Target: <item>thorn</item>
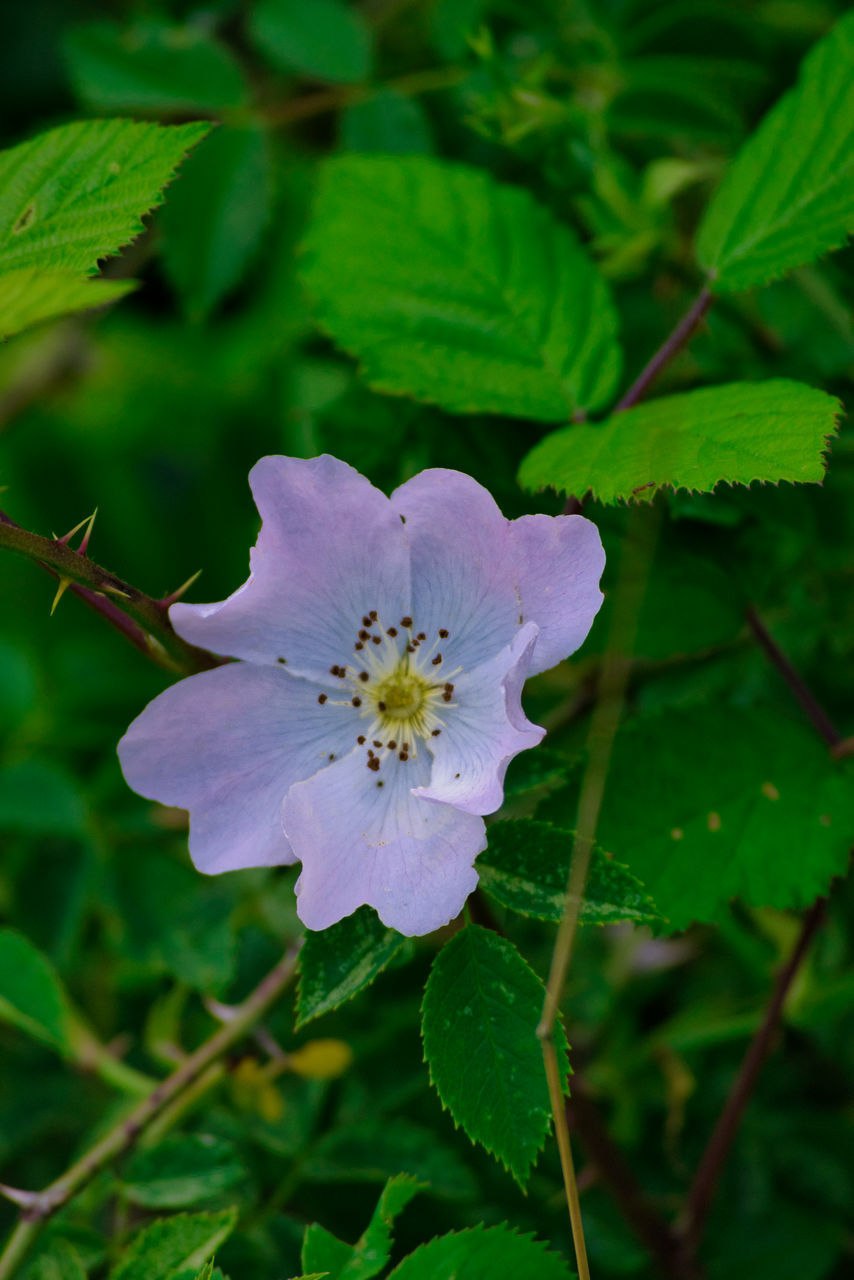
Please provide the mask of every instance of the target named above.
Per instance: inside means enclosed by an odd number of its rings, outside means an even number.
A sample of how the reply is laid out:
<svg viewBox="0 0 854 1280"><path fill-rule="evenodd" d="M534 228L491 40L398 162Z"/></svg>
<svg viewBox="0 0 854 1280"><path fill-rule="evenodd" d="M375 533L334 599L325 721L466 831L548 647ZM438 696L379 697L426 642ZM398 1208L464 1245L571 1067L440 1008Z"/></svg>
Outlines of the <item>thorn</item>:
<svg viewBox="0 0 854 1280"><path fill-rule="evenodd" d="M841 760L854 755L854 737L850 737L839 742L831 749L831 754L834 759Z"/></svg>
<svg viewBox="0 0 854 1280"><path fill-rule="evenodd" d="M58 587L52 604L50 610L50 616L53 616L60 601L67 588L71 585L71 579L64 577L60 577Z"/></svg>
<svg viewBox="0 0 854 1280"><path fill-rule="evenodd" d="M239 1006L230 1006L217 1001L212 998L205 998L203 1002L206 1009L217 1021L226 1024L234 1020L239 1011Z"/></svg>
<svg viewBox="0 0 854 1280"><path fill-rule="evenodd" d="M0 1183L0 1194L20 1207L26 1209L32 1208L39 1202L40 1198L38 1193L23 1190Z"/></svg>
<svg viewBox="0 0 854 1280"><path fill-rule="evenodd" d="M175 591L162 599L161 604L167 607L180 599L202 574L203 570L201 569L194 574L181 586Z"/></svg>
<svg viewBox="0 0 854 1280"><path fill-rule="evenodd" d="M65 545L69 543L71 538L80 530L88 525L82 541L78 551L79 554L84 554L86 549L91 531L98 509L97 507L90 517L86 517L67 533L61 537L57 537L54 533L54 540Z"/></svg>
<svg viewBox="0 0 854 1280"><path fill-rule="evenodd" d="M122 597L129 600L131 597L129 593L117 587L103 583L98 587L98 592L108 593L114 595Z"/></svg>
<svg viewBox="0 0 854 1280"><path fill-rule="evenodd" d="M98 507L96 507L90 517L83 537L77 549L78 554L82 555L86 554L92 529L98 512Z"/></svg>

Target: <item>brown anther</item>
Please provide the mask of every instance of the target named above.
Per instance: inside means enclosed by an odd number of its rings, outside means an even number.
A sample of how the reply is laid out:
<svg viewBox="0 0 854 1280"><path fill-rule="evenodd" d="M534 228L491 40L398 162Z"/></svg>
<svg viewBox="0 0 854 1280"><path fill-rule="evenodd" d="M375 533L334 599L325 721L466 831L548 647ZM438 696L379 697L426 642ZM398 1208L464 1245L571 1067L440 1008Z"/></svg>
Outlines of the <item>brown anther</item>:
<svg viewBox="0 0 854 1280"><path fill-rule="evenodd" d="M363 627L370 627L372 620L370 616L365 615L362 619L362 623Z"/></svg>
<svg viewBox="0 0 854 1280"><path fill-rule="evenodd" d="M380 762L378 758L374 757L367 760L367 767L374 771L379 771L380 766Z"/></svg>
<svg viewBox="0 0 854 1280"><path fill-rule="evenodd" d="M419 632L415 638L419 641L425 641L427 637L425 633Z"/></svg>
<svg viewBox="0 0 854 1280"><path fill-rule="evenodd" d="M440 665L443 659L441 653L438 653L432 661L432 665Z"/></svg>
<svg viewBox="0 0 854 1280"><path fill-rule="evenodd" d="M433 730L431 735L432 737L436 737L440 735L441 733L441 729L436 728L438 729Z"/></svg>
<svg viewBox="0 0 854 1280"><path fill-rule="evenodd" d="M279 657L278 656L277 661L279 664L286 665L286 659L283 657Z"/></svg>
<svg viewBox="0 0 854 1280"><path fill-rule="evenodd" d="M327 694L323 693L319 695L317 700L319 704L323 705L327 700Z"/></svg>
<svg viewBox="0 0 854 1280"><path fill-rule="evenodd" d="M382 748L383 744L380 740L373 740L373 746L377 748Z"/></svg>
<svg viewBox="0 0 854 1280"><path fill-rule="evenodd" d="M362 705L361 699L355 695L351 700L351 704L355 707L358 707Z"/></svg>
<svg viewBox="0 0 854 1280"><path fill-rule="evenodd" d="M408 616L404 616L400 621L400 626L407 628L411 628L413 624L413 619Z"/></svg>
<svg viewBox="0 0 854 1280"><path fill-rule="evenodd" d="M448 638L449 634L447 629L441 628L438 632L439 637L443 639Z"/></svg>
<svg viewBox="0 0 854 1280"><path fill-rule="evenodd" d="M398 757L401 762L406 762L409 758L408 753L404 751L400 751Z"/></svg>
<svg viewBox="0 0 854 1280"><path fill-rule="evenodd" d="M370 638L370 634L367 630L363 629L359 631L358 636L359 640L366 641Z"/></svg>
<svg viewBox="0 0 854 1280"><path fill-rule="evenodd" d="M383 787L384 783L382 780L378 780L376 784L378 788Z"/></svg>
<svg viewBox="0 0 854 1280"><path fill-rule="evenodd" d="M363 735L359 735L357 738L357 743L363 746L366 741L366 737Z"/></svg>
<svg viewBox="0 0 854 1280"><path fill-rule="evenodd" d="M398 633L397 628L393 627L387 628L387 635L391 637L396 637Z"/></svg>
<svg viewBox="0 0 854 1280"><path fill-rule="evenodd" d="M337 664L332 666L329 670L330 674L334 676L338 676L339 672L339 668Z"/></svg>
<svg viewBox="0 0 854 1280"><path fill-rule="evenodd" d="M371 610L369 616L372 622L376 622L378 618L378 610Z"/></svg>
<svg viewBox="0 0 854 1280"><path fill-rule="evenodd" d="M411 654L416 651L416 645L412 644L408 644L406 647L406 652Z"/></svg>
<svg viewBox="0 0 854 1280"><path fill-rule="evenodd" d="M374 644L378 645L382 643L382 637L374 635L371 638Z"/></svg>
<svg viewBox="0 0 854 1280"><path fill-rule="evenodd" d="M396 750L397 746L396 740L391 739L388 743L387 746L389 750Z"/></svg>
<svg viewBox="0 0 854 1280"><path fill-rule="evenodd" d="M354 645L355 650L361 650L364 648L364 644L360 641Z"/></svg>
<svg viewBox="0 0 854 1280"><path fill-rule="evenodd" d="M337 757L335 757L335 753L329 753L328 758L331 762L332 761Z"/></svg>
<svg viewBox="0 0 854 1280"><path fill-rule="evenodd" d="M446 689L442 695L443 700L447 703L451 702L452 698L452 692Z"/></svg>
<svg viewBox="0 0 854 1280"><path fill-rule="evenodd" d="M367 682L369 679L369 673L365 671L360 671L358 679L363 682Z"/></svg>
<svg viewBox="0 0 854 1280"><path fill-rule="evenodd" d="M382 701L378 701L377 705L377 709L382 712L386 712L386 704Z"/></svg>

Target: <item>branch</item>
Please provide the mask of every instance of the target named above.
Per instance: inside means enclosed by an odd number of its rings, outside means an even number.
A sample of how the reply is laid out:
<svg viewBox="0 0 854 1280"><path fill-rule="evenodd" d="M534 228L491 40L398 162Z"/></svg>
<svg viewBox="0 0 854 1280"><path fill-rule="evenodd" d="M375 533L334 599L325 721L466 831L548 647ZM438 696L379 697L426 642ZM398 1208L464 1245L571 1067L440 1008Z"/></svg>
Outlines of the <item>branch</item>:
<svg viewBox="0 0 854 1280"><path fill-rule="evenodd" d="M21 554L38 563L63 582L91 608L102 616L148 657L171 671L188 674L210 669L222 663L221 659L181 639L173 629L168 616L169 601L155 600L101 567L61 539L43 537L25 530L0 510L0 547Z"/></svg>
<svg viewBox="0 0 854 1280"><path fill-rule="evenodd" d="M103 1168L132 1145L150 1123L165 1107L193 1085L200 1075L249 1032L288 986L295 972L300 946L298 941L233 1013L230 1019L180 1065L175 1072L156 1086L125 1118L120 1121L61 1176L40 1193L16 1192L11 1196L23 1205L19 1221L0 1257L0 1280L11 1280L45 1222L75 1195Z"/></svg>
<svg viewBox="0 0 854 1280"><path fill-rule="evenodd" d="M633 406L643 399L652 384L662 371L687 344L701 324L712 304L714 296L705 285L689 310L643 369L638 377L615 407L615 412L624 410Z"/></svg>

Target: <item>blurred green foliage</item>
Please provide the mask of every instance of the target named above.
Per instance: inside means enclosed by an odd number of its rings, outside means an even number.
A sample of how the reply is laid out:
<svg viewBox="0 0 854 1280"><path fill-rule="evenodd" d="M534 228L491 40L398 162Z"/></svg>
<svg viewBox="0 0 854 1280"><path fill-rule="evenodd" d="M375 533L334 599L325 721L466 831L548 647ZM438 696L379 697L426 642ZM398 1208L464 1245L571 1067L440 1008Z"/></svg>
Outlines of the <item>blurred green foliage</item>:
<svg viewBox="0 0 854 1280"><path fill-rule="evenodd" d="M245 476L260 455L336 453L388 489L426 466L459 467L489 487L509 517L560 503L524 495L514 477L546 427L512 417L461 415L371 390L317 327L297 258L321 164L330 154L444 156L526 189L582 241L611 285L630 381L695 296L694 235L728 162L845 6L832 0L598 0L417 0L106 3L33 0L4 14L1 145L10 147L67 121L116 115L166 123L219 122L186 163L144 232L103 274L143 285L107 311L31 329L0 350L0 481L3 508L29 530L60 534L99 507L91 551L96 560L157 597L204 569L194 598L220 599L242 582L257 527ZM667 1218L677 1211L798 925L794 907L844 872L850 839L850 773L834 783L840 823L805 836L804 805L788 799L783 778L809 789L812 754L788 691L748 634L743 611L752 602L844 733L854 726L854 450L844 425L822 486L773 485L659 497L663 521L637 640L628 732L620 741L600 834L676 924L716 920L671 936L623 925L581 930L564 1007L574 1063L649 1197ZM42 1188L217 1025L205 1003L241 1000L297 934L292 869L245 871L207 880L189 866L184 818L129 793L114 757L117 738L169 679L68 595L50 618L55 582L5 551L0 559L0 851L0 1164L0 1181ZM283 1054L322 1035L349 1045L353 1064L332 1080L268 1071L270 1042L248 1041L52 1220L20 1274L24 1280L195 1277L215 1249L219 1275L248 1280L300 1275L304 1224L318 1221L341 1241L362 1241L386 1179L408 1172L426 1185L396 1219L382 1268L441 1233L395 1273L418 1280L454 1263L459 1233L477 1227L491 1274L519 1252L518 1275L566 1272L491 1232L504 1220L572 1257L557 1155L548 1143L524 1194L493 1158L457 1129L431 1087L417 1027L426 978L442 938L398 942L367 931L358 941L375 984L339 1007L310 993L280 1001L263 1026ZM854 1257L854 891L837 884L826 924L786 1003L783 1032L747 1112L714 1209L702 1257L710 1279L845 1280ZM798 378L850 404L854 369L854 259L848 248L757 291L721 297L703 330L662 376L656 395L738 380ZM573 823L574 766L587 733L590 683L607 636L608 605L579 656L529 685L528 713L550 728L548 767L518 760L502 816ZM594 1274L601 1279L659 1276L581 1148L582 1204ZM762 784L780 793L778 821L731 876L732 843L716 876L707 851L733 810L774 801ZM496 905L500 925L544 979L554 929ZM760 720L770 773L745 781L738 745ZM679 875L656 885L659 828L681 830ZM615 564L628 521L624 509L590 505ZM751 877L752 857L780 889L726 905ZM133 1270L156 1236L162 1266ZM711 772L728 783L718 805L706 804ZM0 1226L10 1231L16 1210L2 1202ZM660 747L670 772L650 767Z"/></svg>

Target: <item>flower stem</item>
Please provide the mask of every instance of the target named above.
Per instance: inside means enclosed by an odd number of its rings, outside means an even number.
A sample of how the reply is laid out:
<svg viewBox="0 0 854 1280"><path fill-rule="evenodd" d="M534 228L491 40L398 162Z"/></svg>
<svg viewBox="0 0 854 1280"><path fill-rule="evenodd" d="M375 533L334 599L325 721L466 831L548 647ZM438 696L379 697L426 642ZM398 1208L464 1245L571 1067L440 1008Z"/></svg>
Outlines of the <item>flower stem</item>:
<svg viewBox="0 0 854 1280"><path fill-rule="evenodd" d="M841 734L786 655L778 645L762 621L755 607L751 605L746 612L747 621L756 639L769 659L780 673L816 730L831 749L838 747L843 741Z"/></svg>
<svg viewBox="0 0 854 1280"><path fill-rule="evenodd" d="M0 1280L10 1280L31 1247L45 1222L85 1186L93 1176L132 1145L157 1115L192 1086L203 1072L222 1057L233 1045L247 1034L288 986L294 975L301 943L296 943L234 1012L232 1017L179 1066L174 1073L161 1082L102 1138L45 1190L30 1197L17 1225L0 1257Z"/></svg>
<svg viewBox="0 0 854 1280"><path fill-rule="evenodd" d="M25 530L0 510L0 547L21 554L38 563L62 582L70 584L70 589L118 630L149 658L165 668L181 674L189 674L213 668L222 662L219 658L182 640L170 625L167 603L153 599L101 567L60 539L44 537Z"/></svg>
<svg viewBox="0 0 854 1280"><path fill-rule="evenodd" d="M641 372L635 381L626 392L615 407L615 412L630 408L643 399L652 384L662 371L687 344L701 324L712 304L714 297L708 287L704 285L691 307Z"/></svg>

